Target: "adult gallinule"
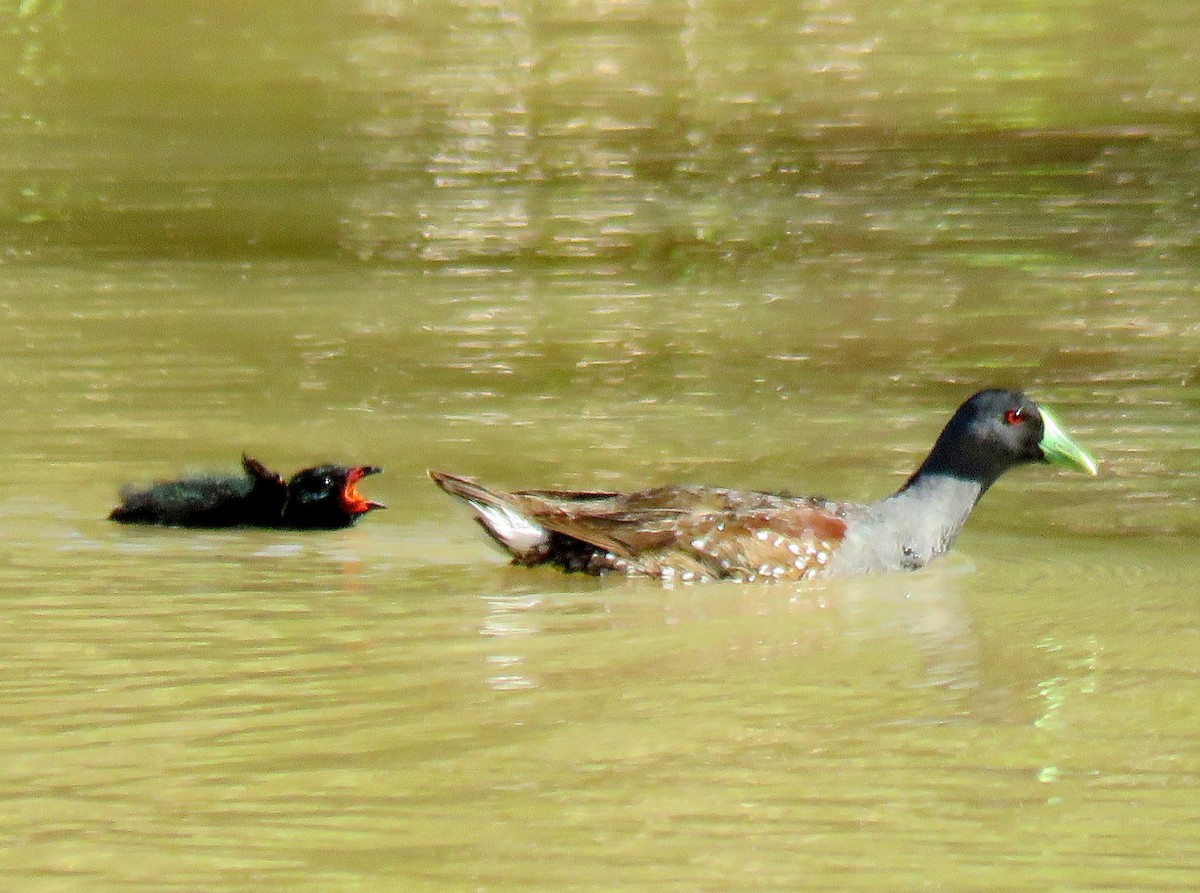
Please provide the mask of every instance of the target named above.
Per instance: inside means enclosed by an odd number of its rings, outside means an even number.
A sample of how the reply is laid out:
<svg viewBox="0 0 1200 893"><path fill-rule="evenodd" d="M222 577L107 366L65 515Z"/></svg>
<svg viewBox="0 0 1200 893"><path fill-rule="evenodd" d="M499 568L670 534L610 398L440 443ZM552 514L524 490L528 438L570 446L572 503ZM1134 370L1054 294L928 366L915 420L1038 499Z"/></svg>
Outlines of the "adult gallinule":
<svg viewBox="0 0 1200 893"><path fill-rule="evenodd" d="M1006 470L1029 462L1047 462L1096 475L1096 463L1061 430L1049 413L1021 393L985 389L964 402L946 425L926 459L894 495L866 505L817 498L693 486L670 486L634 492L527 490L511 492L487 488L470 479L431 470L430 475L445 491L467 502L488 534L512 555L514 565L552 564L566 570L597 574L608 571L687 582L717 580L800 580L819 576L919 568L950 548L979 498Z"/></svg>
<svg viewBox="0 0 1200 893"><path fill-rule="evenodd" d="M122 503L109 514L110 519L124 523L148 524L203 528L222 528L243 526L296 529L334 529L346 527L371 510L385 507L382 503L366 499L358 492L357 485L364 477L382 471L376 466L347 467L333 464L304 469L287 481L252 458L243 455L244 476L204 476L157 483L145 488L126 487L122 492Z"/></svg>

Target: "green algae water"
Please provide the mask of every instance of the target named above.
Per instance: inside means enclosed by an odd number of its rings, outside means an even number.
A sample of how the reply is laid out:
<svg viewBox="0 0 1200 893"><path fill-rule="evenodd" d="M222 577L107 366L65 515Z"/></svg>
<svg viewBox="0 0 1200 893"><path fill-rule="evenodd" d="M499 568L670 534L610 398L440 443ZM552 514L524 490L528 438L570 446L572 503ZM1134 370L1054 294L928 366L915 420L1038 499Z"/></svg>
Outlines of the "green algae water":
<svg viewBox="0 0 1200 893"><path fill-rule="evenodd" d="M1194 890L1200 881L1196 551L1200 420L1200 153L1194 136L1200 14L1188 3L1141 4L543 3L178 4L124 11L69 1L8 5L2 30L0 344L5 401L0 488L2 880L12 890L114 890ZM988 384L1027 388L1100 463L1096 480L1037 466L1009 473L982 501L953 553L921 572L801 585L663 586L512 568L424 473L435 466L516 487L614 488L676 481L873 499L899 486L964 396ZM284 472L325 460L384 466L362 489L390 506L345 532L185 531L120 527L104 520L122 483L238 466L243 451Z"/></svg>

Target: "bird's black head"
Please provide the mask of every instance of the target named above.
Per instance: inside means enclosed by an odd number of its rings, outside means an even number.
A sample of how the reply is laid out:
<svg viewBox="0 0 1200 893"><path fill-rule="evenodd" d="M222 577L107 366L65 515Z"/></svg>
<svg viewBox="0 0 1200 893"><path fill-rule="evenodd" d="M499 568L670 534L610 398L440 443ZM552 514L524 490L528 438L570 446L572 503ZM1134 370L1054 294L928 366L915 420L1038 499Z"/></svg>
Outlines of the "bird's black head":
<svg viewBox="0 0 1200 893"><path fill-rule="evenodd" d="M316 529L335 529L351 525L362 515L372 510L385 507L383 503L366 499L358 492L357 485L366 476L378 473L383 470L375 466L364 466L349 468L339 465L324 465L299 471L288 482L288 496L283 515L284 526L295 528Z"/></svg>
<svg viewBox="0 0 1200 893"><path fill-rule="evenodd" d="M992 389L978 392L961 405L943 430L929 456L918 472L939 472L979 482L985 490L1008 469L1025 463L1044 461L1096 475L1096 463L1064 433L1050 414L1022 393L1006 390Z"/></svg>

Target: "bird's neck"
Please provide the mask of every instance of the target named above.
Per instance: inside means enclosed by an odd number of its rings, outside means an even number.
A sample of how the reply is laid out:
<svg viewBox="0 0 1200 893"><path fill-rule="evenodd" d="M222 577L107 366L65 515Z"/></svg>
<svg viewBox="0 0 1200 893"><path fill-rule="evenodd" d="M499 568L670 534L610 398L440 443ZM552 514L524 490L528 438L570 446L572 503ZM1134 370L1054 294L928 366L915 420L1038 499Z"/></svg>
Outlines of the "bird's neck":
<svg viewBox="0 0 1200 893"><path fill-rule="evenodd" d="M921 470L910 478L896 493L876 504L878 517L896 524L908 531L912 546L929 559L949 549L965 524L971 512L988 487L987 483L942 471Z"/></svg>
<svg viewBox="0 0 1200 893"><path fill-rule="evenodd" d="M919 472L911 477L901 489L891 496L866 506L862 516L852 524L837 557L854 571L878 571L920 568L939 555L950 549L985 488L980 482L941 472Z"/></svg>

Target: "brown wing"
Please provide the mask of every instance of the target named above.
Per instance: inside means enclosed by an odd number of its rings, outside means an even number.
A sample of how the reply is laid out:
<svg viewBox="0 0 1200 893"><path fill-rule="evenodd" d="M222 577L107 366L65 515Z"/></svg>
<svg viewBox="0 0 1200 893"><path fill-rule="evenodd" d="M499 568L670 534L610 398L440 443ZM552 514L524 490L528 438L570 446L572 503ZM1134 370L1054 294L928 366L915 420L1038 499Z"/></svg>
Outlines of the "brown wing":
<svg viewBox="0 0 1200 893"><path fill-rule="evenodd" d="M666 546L678 538L681 528L698 518L736 513L747 495L715 488L695 487L663 487L626 494L598 491L524 490L509 494L510 504L524 515L547 529L629 558L648 550Z"/></svg>
<svg viewBox="0 0 1200 893"><path fill-rule="evenodd" d="M669 528L684 515L679 508L631 502L631 498L639 495L584 491L554 491L541 490L512 493L512 504L521 514L548 530L573 538L624 558L630 558L647 549L665 545L674 537Z"/></svg>

